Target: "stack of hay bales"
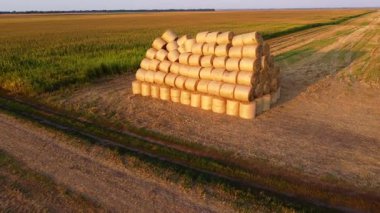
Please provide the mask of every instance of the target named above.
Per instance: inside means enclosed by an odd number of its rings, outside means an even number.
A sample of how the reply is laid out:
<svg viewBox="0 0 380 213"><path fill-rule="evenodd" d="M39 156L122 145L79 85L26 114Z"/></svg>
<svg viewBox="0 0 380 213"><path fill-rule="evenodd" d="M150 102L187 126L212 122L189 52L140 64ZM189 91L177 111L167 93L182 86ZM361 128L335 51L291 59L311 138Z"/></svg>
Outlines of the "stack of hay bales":
<svg viewBox="0 0 380 213"><path fill-rule="evenodd" d="M259 33L255 32L237 35L231 32L199 32L194 39L186 35L179 37L172 31L168 30L160 37L154 40L150 49L146 52L146 56L141 62L141 67L136 73L136 81L132 81L132 93L199 108L221 114L226 114L232 116L238 116L244 119L253 119L257 115L270 109L271 104L276 103L280 96L279 68L274 65L274 59L270 52L270 48Z"/></svg>

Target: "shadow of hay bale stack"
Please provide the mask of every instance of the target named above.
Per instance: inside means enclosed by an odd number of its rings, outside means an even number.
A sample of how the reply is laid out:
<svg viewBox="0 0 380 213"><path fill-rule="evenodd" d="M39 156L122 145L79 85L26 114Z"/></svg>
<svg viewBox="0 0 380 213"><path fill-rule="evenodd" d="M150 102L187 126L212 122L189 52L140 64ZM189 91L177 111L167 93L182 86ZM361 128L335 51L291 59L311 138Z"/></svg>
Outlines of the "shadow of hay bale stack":
<svg viewBox="0 0 380 213"><path fill-rule="evenodd" d="M171 30L167 30L162 36L154 40L151 48L147 50L145 58L141 61L140 68L136 73L136 81L132 82L133 94L147 96L207 110L216 113L239 117L245 119L251 119L268 110L280 98L280 68L276 67L269 46L258 32L236 35L232 32L201 32L197 34L195 39L186 35L179 37Z"/></svg>

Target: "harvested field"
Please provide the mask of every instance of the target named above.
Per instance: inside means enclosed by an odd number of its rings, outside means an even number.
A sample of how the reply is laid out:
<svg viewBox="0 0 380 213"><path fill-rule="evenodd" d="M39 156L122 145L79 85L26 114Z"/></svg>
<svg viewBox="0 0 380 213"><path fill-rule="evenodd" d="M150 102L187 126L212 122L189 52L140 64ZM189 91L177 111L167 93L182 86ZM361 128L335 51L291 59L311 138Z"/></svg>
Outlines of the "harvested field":
<svg viewBox="0 0 380 213"><path fill-rule="evenodd" d="M123 75L74 90L71 89L39 97L46 103L83 113L92 117L98 117L120 123L128 122L135 126L186 139L201 144L235 152L237 156L254 160L261 159L271 164L289 168L332 182L342 182L368 190L379 191L380 158L378 154L380 147L380 133L377 128L380 126L379 89L369 87L353 80L352 76L359 72L357 68L364 63L371 69L361 71L376 80L377 72L371 71L379 68L379 64L367 56L377 56L379 41L378 27L380 22L380 13L378 12L338 26L325 27L297 34L290 42L280 38L271 41L282 69L282 97L274 109L258 117L254 122L223 116L184 106L131 95L131 82L135 77L131 75ZM370 42L374 45L365 45Z"/></svg>

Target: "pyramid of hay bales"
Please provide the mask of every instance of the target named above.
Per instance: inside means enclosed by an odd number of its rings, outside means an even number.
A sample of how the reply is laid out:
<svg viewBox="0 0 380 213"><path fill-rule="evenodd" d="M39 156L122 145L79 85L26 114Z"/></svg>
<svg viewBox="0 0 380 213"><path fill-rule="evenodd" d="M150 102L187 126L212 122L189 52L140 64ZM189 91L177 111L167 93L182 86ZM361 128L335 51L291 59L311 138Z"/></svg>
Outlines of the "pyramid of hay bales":
<svg viewBox="0 0 380 213"><path fill-rule="evenodd" d="M146 52L146 56L141 62L141 67L136 73L136 81L132 82L133 94L140 95L187 105L216 113L240 117L244 119L253 119L257 115L270 109L270 106L278 100L280 95L279 78L279 68L274 66L274 59L271 55L269 46L258 32L235 35L231 32L201 32L197 34L195 39L185 35L179 38L173 31L168 30L161 37L154 40L150 49Z"/></svg>

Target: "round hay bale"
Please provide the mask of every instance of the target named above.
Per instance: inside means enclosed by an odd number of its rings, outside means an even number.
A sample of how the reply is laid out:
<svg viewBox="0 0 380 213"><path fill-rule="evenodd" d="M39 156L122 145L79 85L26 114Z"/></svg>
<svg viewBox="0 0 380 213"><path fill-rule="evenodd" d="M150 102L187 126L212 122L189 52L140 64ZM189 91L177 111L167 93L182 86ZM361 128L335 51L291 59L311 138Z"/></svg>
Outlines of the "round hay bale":
<svg viewBox="0 0 380 213"><path fill-rule="evenodd" d="M179 60L179 58L180 54L178 50L173 50L169 52L167 58L168 56L169 61L174 62L178 62Z"/></svg>
<svg viewBox="0 0 380 213"><path fill-rule="evenodd" d="M141 68L139 69L138 69L135 76L136 76L136 79L142 82L146 81L145 80L145 75L147 71L147 70Z"/></svg>
<svg viewBox="0 0 380 213"><path fill-rule="evenodd" d="M206 42L209 43L216 43L217 41L218 35L221 33L219 32L211 32L207 34L206 38Z"/></svg>
<svg viewBox="0 0 380 213"><path fill-rule="evenodd" d="M237 83L237 79L238 73L237 71L231 71L233 72L228 71L226 72L224 72L223 75L222 81L226 83L236 84Z"/></svg>
<svg viewBox="0 0 380 213"><path fill-rule="evenodd" d="M205 44L206 43L195 43L192 47L192 53L194 54L203 55L203 48Z"/></svg>
<svg viewBox="0 0 380 213"><path fill-rule="evenodd" d="M237 79L237 84L249 86L252 86L254 81L253 81L254 76L254 72L242 71L241 70L238 74Z"/></svg>
<svg viewBox="0 0 380 213"><path fill-rule="evenodd" d="M153 71L147 70L149 71L146 71L144 78L145 76L145 82L151 83L155 83L154 82L155 73L157 72Z"/></svg>
<svg viewBox="0 0 380 213"><path fill-rule="evenodd" d="M166 50L170 52L170 51L177 50L179 47L176 41L171 41L173 42L169 42L166 47Z"/></svg>
<svg viewBox="0 0 380 213"><path fill-rule="evenodd" d="M145 97L150 96L151 94L150 84L145 82L142 82L141 85L141 95Z"/></svg>
<svg viewBox="0 0 380 213"><path fill-rule="evenodd" d="M214 55L215 53L215 48L217 47L216 43L208 43L204 45L203 48L203 55Z"/></svg>
<svg viewBox="0 0 380 213"><path fill-rule="evenodd" d="M157 50L153 48L149 48L151 49L148 49L145 56L147 57L145 58L151 59L155 59L155 58L157 51Z"/></svg>
<svg viewBox="0 0 380 213"><path fill-rule="evenodd" d="M254 92L254 96L255 98L259 98L263 96L263 83L259 82L256 86Z"/></svg>
<svg viewBox="0 0 380 213"><path fill-rule="evenodd" d="M208 80L199 80L199 82L198 82L196 90L199 92L204 93L208 93L208 84L211 82Z"/></svg>
<svg viewBox="0 0 380 213"><path fill-rule="evenodd" d="M270 55L269 57L265 56L264 55L261 59L261 68L264 70L268 70L270 69L269 62L268 63Z"/></svg>
<svg viewBox="0 0 380 213"><path fill-rule="evenodd" d="M200 75L201 67L193 66L192 68L190 65L187 73L188 78L189 77L199 79L200 77Z"/></svg>
<svg viewBox="0 0 380 213"><path fill-rule="evenodd" d="M161 85L160 88L160 99L166 101L170 101L170 87L163 85Z"/></svg>
<svg viewBox="0 0 380 213"><path fill-rule="evenodd" d="M215 81L222 81L225 70L221 68L215 68L217 69L213 69L211 73L212 80Z"/></svg>
<svg viewBox="0 0 380 213"><path fill-rule="evenodd" d="M262 49L261 45L249 45L247 46L243 46L242 53L242 57L251 58L260 58L262 54Z"/></svg>
<svg viewBox="0 0 380 213"><path fill-rule="evenodd" d="M175 80L175 87L179 89L185 89L185 82L187 78L183 76L178 76Z"/></svg>
<svg viewBox="0 0 380 213"><path fill-rule="evenodd" d="M167 59L168 51L164 50L165 49L161 49L157 51L156 55L156 59L161 60L159 61L163 61Z"/></svg>
<svg viewBox="0 0 380 213"><path fill-rule="evenodd" d="M166 85L173 87L175 87L175 81L178 76L177 74L170 73L168 74L167 74L164 81Z"/></svg>
<svg viewBox="0 0 380 213"><path fill-rule="evenodd" d="M183 76L188 76L188 71L189 73L190 66L186 65L181 65L179 70L179 74Z"/></svg>
<svg viewBox="0 0 380 213"><path fill-rule="evenodd" d="M201 95L201 109L206 110L208 111L212 109L212 98L213 100L212 96L206 95Z"/></svg>
<svg viewBox="0 0 380 213"><path fill-rule="evenodd" d="M203 79L208 80L212 80L212 73L211 75L213 68L209 67L211 68L201 68L200 74L200 78Z"/></svg>
<svg viewBox="0 0 380 213"><path fill-rule="evenodd" d="M242 58L240 62L240 69L241 71L258 72L261 68L261 64L259 59L247 58Z"/></svg>
<svg viewBox="0 0 380 213"><path fill-rule="evenodd" d="M157 50L164 49L167 43L166 41L161 38L157 38L153 41L152 46L152 47L156 49Z"/></svg>
<svg viewBox="0 0 380 213"><path fill-rule="evenodd" d="M188 91L182 90L180 96L180 103L184 105L190 105L191 101L191 93Z"/></svg>
<svg viewBox="0 0 380 213"><path fill-rule="evenodd" d="M173 62L171 66L170 67L170 72L172 73L179 74L179 72L181 64L177 63L178 62Z"/></svg>
<svg viewBox="0 0 380 213"><path fill-rule="evenodd" d="M196 91L198 82L199 82L199 79L189 78L187 78L185 82L185 88L190 91Z"/></svg>
<svg viewBox="0 0 380 213"><path fill-rule="evenodd" d="M191 93L190 102L190 106L199 108L200 106L201 108L201 94L197 93Z"/></svg>
<svg viewBox="0 0 380 213"><path fill-rule="evenodd" d="M236 85L233 84L223 83L220 89L220 96L224 98L233 99L234 97L234 92Z"/></svg>
<svg viewBox="0 0 380 213"><path fill-rule="evenodd" d="M252 99L252 87L239 85L236 85L234 93L234 99L241 101L250 102Z"/></svg>
<svg viewBox="0 0 380 213"><path fill-rule="evenodd" d="M243 47L241 46L234 46L229 49L229 53L228 56L232 58L242 58Z"/></svg>
<svg viewBox="0 0 380 213"><path fill-rule="evenodd" d="M225 56L218 56L220 57L215 57L213 61L213 66L216 68L225 68L226 66L227 57Z"/></svg>
<svg viewBox="0 0 380 213"><path fill-rule="evenodd" d="M240 69L240 60L242 59L238 58L228 58L226 62L226 70L231 71L239 71Z"/></svg>
<svg viewBox="0 0 380 213"><path fill-rule="evenodd" d="M232 43L232 40L234 36L234 33L232 32L222 32L224 33L220 33L217 38L217 41L215 41L219 44L228 44Z"/></svg>
<svg viewBox="0 0 380 213"><path fill-rule="evenodd" d="M203 56L201 59L201 66L204 67L213 67L213 63L212 65L214 57L215 56L211 55L209 56Z"/></svg>
<svg viewBox="0 0 380 213"><path fill-rule="evenodd" d="M243 39L242 35L235 35L232 40L232 45L235 46L242 46L244 45L243 40Z"/></svg>
<svg viewBox="0 0 380 213"><path fill-rule="evenodd" d="M160 97L160 87L157 85L152 84L151 87L151 97L157 99L161 98Z"/></svg>
<svg viewBox="0 0 380 213"><path fill-rule="evenodd" d="M179 63L184 65L188 65L189 63L189 59L191 55L191 53L181 53L179 57Z"/></svg>
<svg viewBox="0 0 380 213"><path fill-rule="evenodd" d="M206 31L204 32L199 32L196 36L196 42L199 43L204 43L206 42L207 34L210 33Z"/></svg>
<svg viewBox="0 0 380 213"><path fill-rule="evenodd" d="M164 84L165 82L165 78L167 74L168 73L157 71L159 72L155 72L154 75L154 83L157 84Z"/></svg>
<svg viewBox="0 0 380 213"><path fill-rule="evenodd" d="M159 65L159 71L166 72L167 74L170 70L170 67L172 63L170 61L166 60L162 61Z"/></svg>
<svg viewBox="0 0 380 213"><path fill-rule="evenodd" d="M150 60L149 69L149 70L154 71L158 71L159 69L159 65L161 62L161 61L157 59L152 59L154 60Z"/></svg>
<svg viewBox="0 0 380 213"><path fill-rule="evenodd" d="M181 90L175 88L171 88L170 91L170 93L171 101L175 103L179 103L180 102L180 98Z"/></svg>
<svg viewBox="0 0 380 213"><path fill-rule="evenodd" d="M239 114L240 118L245 119L253 119L255 118L256 110L256 103L254 102L241 102L239 105Z"/></svg>
<svg viewBox="0 0 380 213"><path fill-rule="evenodd" d="M141 82L137 80L136 80L132 82L132 93L135 95L141 94Z"/></svg>
<svg viewBox="0 0 380 213"><path fill-rule="evenodd" d="M263 108L262 106L263 112L264 112L268 111L270 109L271 103L271 95L269 94L267 94L262 97L263 101Z"/></svg>
<svg viewBox="0 0 380 213"><path fill-rule="evenodd" d="M185 45L185 51L187 52L191 52L192 50L192 46L196 43L195 39L190 39L186 40L186 41L184 45Z"/></svg>
<svg viewBox="0 0 380 213"><path fill-rule="evenodd" d="M213 97L212 104L212 111L215 113L222 114L226 113L226 100L222 98L218 97Z"/></svg>
<svg viewBox="0 0 380 213"><path fill-rule="evenodd" d="M180 46L178 49L179 53L181 54L186 52L186 51L184 46Z"/></svg>
<svg viewBox="0 0 380 213"><path fill-rule="evenodd" d="M141 68L145 70L149 70L150 69L151 59L145 58L141 61L140 66Z"/></svg>
<svg viewBox="0 0 380 213"><path fill-rule="evenodd" d="M216 47L214 52L215 56L219 57L220 56L228 56L229 49L231 48L231 44L224 44L216 46Z"/></svg>
<svg viewBox="0 0 380 213"><path fill-rule="evenodd" d="M184 35L178 39L177 42L177 43L179 47L185 44L185 42L189 39L191 38L187 35Z"/></svg>
<svg viewBox="0 0 380 213"><path fill-rule="evenodd" d="M208 87L208 94L218 96L220 96L220 91L222 84L221 82L214 81L210 81L212 82L209 82Z"/></svg>
<svg viewBox="0 0 380 213"><path fill-rule="evenodd" d="M168 43L174 41L178 38L177 34L171 30L167 30L162 34L161 38L167 42Z"/></svg>
<svg viewBox="0 0 380 213"><path fill-rule="evenodd" d="M245 45L249 45L262 44L263 42L263 38L260 33L256 32L250 32L252 33L247 33L242 35L243 44Z"/></svg>
<svg viewBox="0 0 380 213"><path fill-rule="evenodd" d="M194 66L200 66L201 58L202 56L201 55L193 54L189 57L189 65Z"/></svg>
<svg viewBox="0 0 380 213"><path fill-rule="evenodd" d="M232 116L239 116L239 102L237 101L231 100L227 100L226 103L226 114Z"/></svg>

